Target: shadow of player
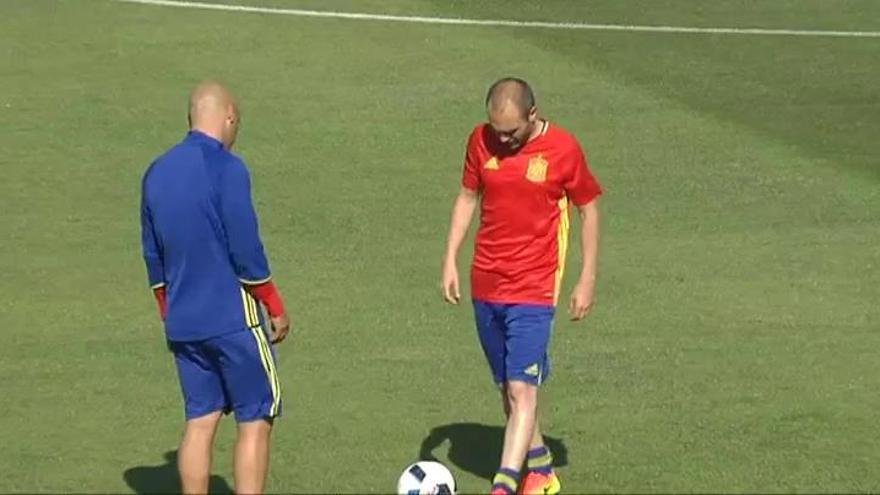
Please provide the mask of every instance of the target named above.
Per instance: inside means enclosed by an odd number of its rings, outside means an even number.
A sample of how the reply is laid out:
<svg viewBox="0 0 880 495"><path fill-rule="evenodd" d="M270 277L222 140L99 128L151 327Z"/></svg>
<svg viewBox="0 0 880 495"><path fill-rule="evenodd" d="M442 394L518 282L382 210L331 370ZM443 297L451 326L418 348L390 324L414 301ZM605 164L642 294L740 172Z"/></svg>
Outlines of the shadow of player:
<svg viewBox="0 0 880 495"><path fill-rule="evenodd" d="M449 439L448 461L458 468L490 481L498 468L502 452L504 432L504 428L499 426L489 426L476 423L456 423L433 428L422 443L419 454L420 460L437 460L432 452L445 441ZM567 449L560 439L544 435L545 444L552 454L554 466L564 466L568 464Z"/></svg>
<svg viewBox="0 0 880 495"><path fill-rule="evenodd" d="M181 488L177 460L177 450L171 450L164 455L165 464L154 466L142 466L130 468L124 472L123 477L130 488L137 494L161 494L180 493ZM230 495L235 492L225 479L217 475L212 475L209 482L209 493Z"/></svg>

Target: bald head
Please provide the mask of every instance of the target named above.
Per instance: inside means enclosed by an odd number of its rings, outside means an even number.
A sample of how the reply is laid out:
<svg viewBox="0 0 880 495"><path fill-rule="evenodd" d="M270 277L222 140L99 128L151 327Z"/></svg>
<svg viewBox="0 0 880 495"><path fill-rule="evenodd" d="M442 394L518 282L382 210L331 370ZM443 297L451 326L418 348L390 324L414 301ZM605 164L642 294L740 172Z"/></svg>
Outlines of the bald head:
<svg viewBox="0 0 880 495"><path fill-rule="evenodd" d="M508 77L496 81L490 88L487 95L486 102L489 113L497 112L510 109L515 110L525 116L535 107L535 100L533 92L531 88L527 82L518 78Z"/></svg>
<svg viewBox="0 0 880 495"><path fill-rule="evenodd" d="M534 95L528 83L521 79L509 77L498 80L491 86L486 97L486 101L489 123L499 140L512 151L516 151L536 134L537 112Z"/></svg>
<svg viewBox="0 0 880 495"><path fill-rule="evenodd" d="M207 81L199 84L190 95L189 106L189 120L191 129L200 131L221 141L227 148L231 148L237 136L239 121L239 113L236 100L230 91L221 84L215 81Z"/></svg>

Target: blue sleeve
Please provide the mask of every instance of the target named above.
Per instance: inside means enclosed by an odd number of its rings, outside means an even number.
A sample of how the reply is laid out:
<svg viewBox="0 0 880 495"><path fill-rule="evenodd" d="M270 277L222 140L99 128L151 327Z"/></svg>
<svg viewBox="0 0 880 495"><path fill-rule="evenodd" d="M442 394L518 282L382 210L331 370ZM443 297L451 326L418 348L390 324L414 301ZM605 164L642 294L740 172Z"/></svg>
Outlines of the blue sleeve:
<svg viewBox="0 0 880 495"><path fill-rule="evenodd" d="M252 201L249 175L246 166L237 160L228 164L221 179L220 190L220 199L222 220L227 234L230 254L236 275L244 284L258 284L268 281L271 277L267 260L259 234L258 222Z"/></svg>
<svg viewBox="0 0 880 495"><path fill-rule="evenodd" d="M146 186L142 186L141 209L141 220L142 242L143 255L146 265L149 282L151 288L157 288L165 285L164 272L164 267L162 259L162 250L157 238L152 219L152 216L147 204L146 193Z"/></svg>

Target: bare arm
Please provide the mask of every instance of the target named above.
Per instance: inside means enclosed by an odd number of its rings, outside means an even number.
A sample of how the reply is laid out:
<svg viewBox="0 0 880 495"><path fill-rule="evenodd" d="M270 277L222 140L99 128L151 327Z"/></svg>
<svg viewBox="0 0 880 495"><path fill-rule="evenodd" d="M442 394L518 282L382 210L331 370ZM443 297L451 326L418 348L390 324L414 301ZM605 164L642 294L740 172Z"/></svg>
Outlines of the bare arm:
<svg viewBox="0 0 880 495"><path fill-rule="evenodd" d="M572 295L569 309L572 320L581 320L588 314L592 307L594 302L600 230L600 215L596 200L595 199L588 204L578 207L581 227L581 243L582 269L579 278Z"/></svg>
<svg viewBox="0 0 880 495"><path fill-rule="evenodd" d="M457 264L457 256L472 220L479 196L478 192L462 187L454 203L447 241L447 246L443 264L442 279L442 284L444 299L451 304L457 304L460 299L460 291Z"/></svg>
<svg viewBox="0 0 880 495"><path fill-rule="evenodd" d="M462 187L455 201L453 208L447 242L447 247L445 257L446 261L455 261L462 243L471 223L478 199L478 193L469 189Z"/></svg>

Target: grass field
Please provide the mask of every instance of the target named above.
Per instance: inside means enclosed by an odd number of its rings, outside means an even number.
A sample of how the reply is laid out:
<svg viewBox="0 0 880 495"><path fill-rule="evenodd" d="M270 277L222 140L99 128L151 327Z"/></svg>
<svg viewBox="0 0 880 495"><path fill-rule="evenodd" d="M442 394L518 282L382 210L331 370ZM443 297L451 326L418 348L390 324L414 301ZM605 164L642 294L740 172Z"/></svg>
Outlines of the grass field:
<svg viewBox="0 0 880 495"><path fill-rule="evenodd" d="M584 325L558 320L552 348L555 376L545 389L543 426L556 452L565 492L880 492L880 331L880 39L544 30L369 22L164 8L95 0L5 0L0 3L0 232L0 332L0 398L0 492L150 492L175 490L173 454L182 425L180 393L139 257L138 182L151 159L184 135L186 94L197 81L214 76L228 83L242 100L244 124L237 149L250 164L261 227L277 282L293 312L297 333L278 349L286 412L276 431L269 490L276 492L390 492L402 467L430 449L453 470L464 492L485 491L499 454L502 418L467 307L447 308L439 301L439 269L451 203L458 186L465 137L483 116L483 92L496 77L515 73L534 83L543 114L579 135L606 190L598 305ZM240 4L456 17L657 25L880 31L880 3L872 0L741 0L345 1L236 0ZM217 448L215 489L230 490L232 422L226 421ZM568 273L578 271L573 249ZM470 250L459 260L465 273Z"/></svg>

